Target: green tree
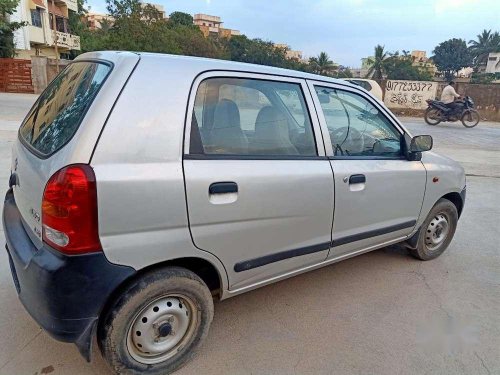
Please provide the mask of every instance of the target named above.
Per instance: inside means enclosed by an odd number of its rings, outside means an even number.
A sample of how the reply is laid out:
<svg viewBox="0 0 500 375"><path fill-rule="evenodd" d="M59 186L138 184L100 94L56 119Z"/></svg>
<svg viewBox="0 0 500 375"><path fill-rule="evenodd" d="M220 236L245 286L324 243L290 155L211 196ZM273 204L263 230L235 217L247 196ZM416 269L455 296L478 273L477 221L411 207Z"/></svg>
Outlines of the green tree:
<svg viewBox="0 0 500 375"><path fill-rule="evenodd" d="M69 17L68 21L69 29L72 34L80 36L80 44L82 44L82 36L89 32L88 27L85 21L85 17L88 12L85 6L86 0L77 0L77 11L68 11L68 15ZM79 55L82 51L75 50L71 50L69 53L70 58L72 59Z"/></svg>
<svg viewBox="0 0 500 375"><path fill-rule="evenodd" d="M488 54L495 52L500 52L500 35L499 31L491 33L493 31L484 29L481 34L477 34L477 40L469 40L469 49L473 58L473 60L476 70L479 66L487 64Z"/></svg>
<svg viewBox="0 0 500 375"><path fill-rule="evenodd" d="M19 0L0 0L0 58L11 58L15 56L14 31L26 25L26 22L11 22L10 17L15 11L19 3Z"/></svg>
<svg viewBox="0 0 500 375"><path fill-rule="evenodd" d="M141 16L142 10L142 3L138 0L106 0L107 8L109 15L116 19L120 19L130 17L134 17Z"/></svg>
<svg viewBox="0 0 500 375"><path fill-rule="evenodd" d="M403 55L400 55L398 51L392 54L384 60L383 67L387 79L400 80L410 80L425 81L432 80L432 75L425 69L421 69L418 67L413 65L413 59L411 55L407 51L403 51Z"/></svg>
<svg viewBox="0 0 500 375"><path fill-rule="evenodd" d="M336 75L337 78L352 78L353 76L352 72L351 71L348 67L340 66L339 65Z"/></svg>
<svg viewBox="0 0 500 375"><path fill-rule="evenodd" d="M310 70L314 73L322 75L333 75L333 74L337 67L333 61L330 58L326 52L322 52L316 57L311 57L309 60L309 64Z"/></svg>
<svg viewBox="0 0 500 375"><path fill-rule="evenodd" d="M217 37L214 38L210 37L206 38L198 28L191 26L179 25L173 29L175 35L174 39L176 43L180 48L180 53L184 55L225 59L229 57L224 46Z"/></svg>
<svg viewBox="0 0 500 375"><path fill-rule="evenodd" d="M177 11L170 14L169 19L170 23L174 25L193 26L193 17L189 14Z"/></svg>
<svg viewBox="0 0 500 375"><path fill-rule="evenodd" d="M242 34L237 36L234 36L227 40L227 47L229 54L229 58L234 61L246 62L249 63L281 67L286 67L292 63L287 61L285 48L276 48L274 43L260 39L250 39Z"/></svg>
<svg viewBox="0 0 500 375"><path fill-rule="evenodd" d="M457 72L461 69L472 65L472 56L464 40L454 38L441 43L433 50L434 55L432 59L439 70L444 73L446 79L451 80Z"/></svg>
<svg viewBox="0 0 500 375"><path fill-rule="evenodd" d="M138 0L107 0L107 7L109 14L113 17L114 21L108 32L101 31L91 34L97 38L97 45L104 41L104 49L173 53L182 53L182 50L176 41L176 33L168 27L167 21L163 18L161 13L154 7L150 5L144 5Z"/></svg>
<svg viewBox="0 0 500 375"><path fill-rule="evenodd" d="M388 56L387 52L384 50L384 46L378 45L375 48L374 58L369 60L370 67L366 76L367 79L371 77L376 80L382 80L385 72L385 60Z"/></svg>

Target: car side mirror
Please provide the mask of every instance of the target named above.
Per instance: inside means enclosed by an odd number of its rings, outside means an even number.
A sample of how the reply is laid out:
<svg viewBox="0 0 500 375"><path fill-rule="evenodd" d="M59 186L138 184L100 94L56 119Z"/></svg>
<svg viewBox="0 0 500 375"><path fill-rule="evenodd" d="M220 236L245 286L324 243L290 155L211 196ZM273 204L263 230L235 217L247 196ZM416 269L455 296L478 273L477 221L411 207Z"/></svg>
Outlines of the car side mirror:
<svg viewBox="0 0 500 375"><path fill-rule="evenodd" d="M419 135L412 138L410 144L409 151L412 153L428 151L432 149L433 145L433 140L432 136L428 135Z"/></svg>

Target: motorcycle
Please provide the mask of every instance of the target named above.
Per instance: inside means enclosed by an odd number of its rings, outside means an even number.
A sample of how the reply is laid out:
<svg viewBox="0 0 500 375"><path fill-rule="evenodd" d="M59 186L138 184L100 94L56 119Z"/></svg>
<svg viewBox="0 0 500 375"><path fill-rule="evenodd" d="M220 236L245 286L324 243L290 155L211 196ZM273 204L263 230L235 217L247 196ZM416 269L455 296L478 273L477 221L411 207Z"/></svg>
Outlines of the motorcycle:
<svg viewBox="0 0 500 375"><path fill-rule="evenodd" d="M480 115L474 108L474 102L469 96L465 96L463 100L459 100L455 102L455 108L449 108L447 105L440 101L434 100L427 100L428 107L425 112L424 118L426 123L430 125L436 125L443 121L455 122L460 120L465 127L472 128L478 124L480 120Z"/></svg>

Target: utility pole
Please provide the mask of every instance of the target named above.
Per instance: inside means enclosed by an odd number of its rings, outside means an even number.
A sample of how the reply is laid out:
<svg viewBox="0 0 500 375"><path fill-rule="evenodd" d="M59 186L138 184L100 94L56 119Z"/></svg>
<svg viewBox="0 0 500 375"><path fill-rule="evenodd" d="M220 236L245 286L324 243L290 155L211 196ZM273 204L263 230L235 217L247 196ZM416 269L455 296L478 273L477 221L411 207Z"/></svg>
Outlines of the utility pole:
<svg viewBox="0 0 500 375"><path fill-rule="evenodd" d="M56 22L55 7L54 0L51 0L52 8L53 12L52 13L52 21L53 35L54 43L56 58L56 72L59 73L59 62L58 43L58 38L56 28Z"/></svg>

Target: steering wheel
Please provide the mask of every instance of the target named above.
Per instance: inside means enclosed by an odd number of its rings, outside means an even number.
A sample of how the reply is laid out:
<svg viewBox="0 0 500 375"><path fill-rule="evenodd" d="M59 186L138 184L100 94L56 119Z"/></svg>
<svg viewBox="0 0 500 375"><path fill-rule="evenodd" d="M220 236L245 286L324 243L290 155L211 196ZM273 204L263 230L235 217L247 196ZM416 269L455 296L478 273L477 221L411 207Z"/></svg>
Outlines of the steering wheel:
<svg viewBox="0 0 500 375"><path fill-rule="evenodd" d="M364 150L364 138L361 132L356 129L352 127L342 127L337 129L330 133L331 138L333 144L338 146L341 151L350 154L361 154Z"/></svg>

